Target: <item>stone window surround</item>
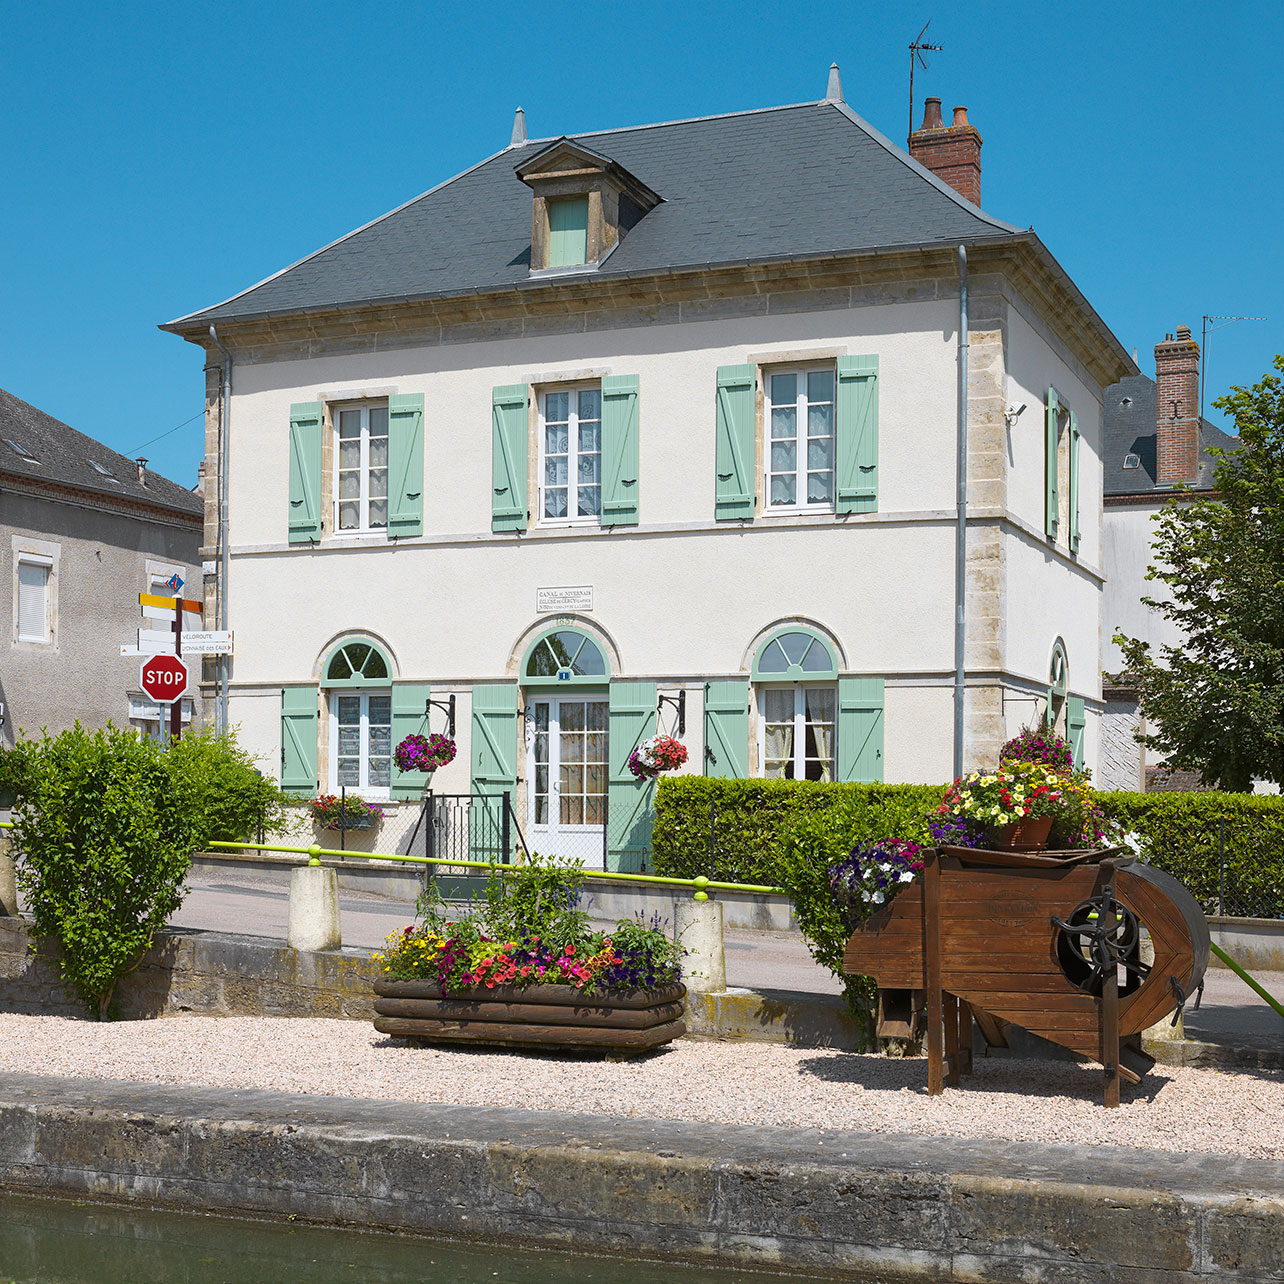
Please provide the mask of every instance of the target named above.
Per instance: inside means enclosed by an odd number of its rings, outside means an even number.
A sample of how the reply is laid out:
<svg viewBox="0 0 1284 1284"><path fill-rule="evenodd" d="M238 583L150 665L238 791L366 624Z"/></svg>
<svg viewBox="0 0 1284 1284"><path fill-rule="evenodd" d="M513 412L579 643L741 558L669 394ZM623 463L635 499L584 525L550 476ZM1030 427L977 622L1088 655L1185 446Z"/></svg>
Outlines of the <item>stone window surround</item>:
<svg viewBox="0 0 1284 1284"><path fill-rule="evenodd" d="M59 594L58 590L61 544L16 534L11 537L12 563L12 629L11 644L13 648L34 651L57 650L59 641ZM47 637L41 641L18 638L19 620L18 594L19 590L19 565L24 562L48 567L48 577L46 585Z"/></svg>

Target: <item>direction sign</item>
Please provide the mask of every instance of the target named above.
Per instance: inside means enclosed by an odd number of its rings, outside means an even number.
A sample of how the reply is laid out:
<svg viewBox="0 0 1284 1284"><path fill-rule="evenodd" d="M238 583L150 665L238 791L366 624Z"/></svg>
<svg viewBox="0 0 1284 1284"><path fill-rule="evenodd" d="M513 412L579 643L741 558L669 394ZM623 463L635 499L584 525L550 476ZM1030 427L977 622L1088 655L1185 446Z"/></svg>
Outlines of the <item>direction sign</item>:
<svg viewBox="0 0 1284 1284"><path fill-rule="evenodd" d="M185 655L205 655L232 654L233 644L233 632L224 630L212 631L183 631L182 636L182 650Z"/></svg>
<svg viewBox="0 0 1284 1284"><path fill-rule="evenodd" d="M198 613L203 611L203 603L195 599L188 599L168 598L161 595L140 593L138 596L140 605L160 607L166 607L172 612L175 608L175 603L181 600L184 612Z"/></svg>
<svg viewBox="0 0 1284 1284"><path fill-rule="evenodd" d="M188 685L188 671L181 659L174 655L156 655L144 661L140 666L140 685L144 693L158 703L173 703L183 695Z"/></svg>

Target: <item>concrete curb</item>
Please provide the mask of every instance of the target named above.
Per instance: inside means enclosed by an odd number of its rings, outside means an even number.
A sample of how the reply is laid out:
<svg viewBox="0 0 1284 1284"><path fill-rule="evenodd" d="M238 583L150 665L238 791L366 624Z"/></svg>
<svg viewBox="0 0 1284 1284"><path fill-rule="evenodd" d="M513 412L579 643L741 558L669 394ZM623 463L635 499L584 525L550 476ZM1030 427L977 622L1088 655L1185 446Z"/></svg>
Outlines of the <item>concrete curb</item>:
<svg viewBox="0 0 1284 1284"><path fill-rule="evenodd" d="M727 1264L862 1275L883 1281L1044 1279L1089 1284L1128 1279L1179 1284L1215 1279L1245 1284L1279 1280L1284 1253L1284 1164L1229 1157L766 1127L726 1127L442 1105L425 1105L0 1074L0 1183L12 1189L401 1229L496 1241L517 1240Z"/></svg>

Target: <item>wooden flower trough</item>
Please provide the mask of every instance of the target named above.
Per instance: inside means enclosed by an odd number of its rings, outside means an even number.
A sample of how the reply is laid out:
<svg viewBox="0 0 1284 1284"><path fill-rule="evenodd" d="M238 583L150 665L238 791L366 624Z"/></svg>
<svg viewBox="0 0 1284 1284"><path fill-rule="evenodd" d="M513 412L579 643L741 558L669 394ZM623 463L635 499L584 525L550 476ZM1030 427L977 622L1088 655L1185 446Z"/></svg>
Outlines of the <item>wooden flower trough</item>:
<svg viewBox="0 0 1284 1284"><path fill-rule="evenodd" d="M573 986L539 985L524 987L472 987L446 995L439 983L424 981L377 980L374 1028L384 1034L433 1042L479 1044L541 1049L569 1049L598 1050L627 1055L648 1051L683 1035L686 987L680 983L647 990L609 991L587 995Z"/></svg>
<svg viewBox="0 0 1284 1284"><path fill-rule="evenodd" d="M874 977L880 988L879 1035L908 1037L918 1033L918 1015L926 1008L929 1093L938 1093L971 1070L972 1021L990 1046L1007 1046L1005 1026L1014 1024L1105 1066L1105 1105L1118 1106L1121 1079L1136 1084L1155 1063L1140 1047L1140 1033L1182 1006L1201 984L1211 951L1207 922L1197 902L1177 880L1118 851L1024 853L947 847L926 855L924 875L858 928L846 944L844 972ZM1154 961L1142 961L1142 927L1149 931Z"/></svg>

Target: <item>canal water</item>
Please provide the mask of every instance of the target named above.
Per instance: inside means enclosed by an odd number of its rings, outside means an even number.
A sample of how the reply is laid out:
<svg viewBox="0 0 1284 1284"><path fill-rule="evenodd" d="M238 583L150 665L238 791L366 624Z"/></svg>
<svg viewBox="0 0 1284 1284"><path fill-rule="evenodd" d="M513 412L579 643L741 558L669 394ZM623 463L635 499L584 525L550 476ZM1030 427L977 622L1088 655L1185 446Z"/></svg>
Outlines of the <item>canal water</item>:
<svg viewBox="0 0 1284 1284"><path fill-rule="evenodd" d="M418 1237L317 1228L286 1222L247 1221L62 1200L30 1199L0 1193L0 1284L582 1284L728 1284L747 1279L765 1284L791 1277L505 1247L485 1247Z"/></svg>

